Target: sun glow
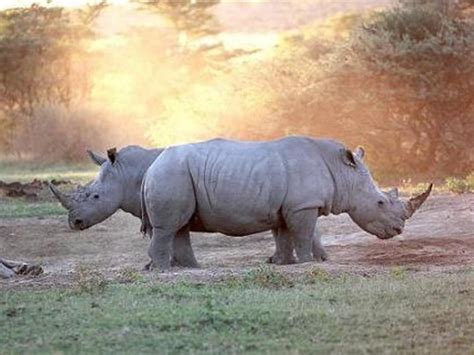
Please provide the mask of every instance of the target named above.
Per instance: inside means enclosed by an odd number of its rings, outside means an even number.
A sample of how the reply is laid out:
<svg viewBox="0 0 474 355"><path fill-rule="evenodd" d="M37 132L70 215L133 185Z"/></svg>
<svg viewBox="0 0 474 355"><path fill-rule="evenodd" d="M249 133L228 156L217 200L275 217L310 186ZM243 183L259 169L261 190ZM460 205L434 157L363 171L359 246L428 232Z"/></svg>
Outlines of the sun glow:
<svg viewBox="0 0 474 355"><path fill-rule="evenodd" d="M221 42L226 51L257 51L257 53L224 63L228 68L224 71L208 69L202 60L190 60L176 52L174 28L156 13L145 11L138 4L123 0L107 0L110 5L104 9L96 20L94 25L99 37L88 43L87 51L94 57L88 76L91 80L90 103L106 113L106 119L111 122L109 135L119 130L128 144L167 145L205 139L217 136L239 137L242 128L258 133L259 117L264 117L262 111L266 98L265 90L255 89L255 69L245 69L246 62L259 61L269 55L280 39L279 32L246 32L226 31L225 24L221 33L216 36L215 41ZM37 4L47 6L62 6L73 8L101 2L98 0L65 0L41 1L35 0ZM30 6L33 0L2 1L2 8ZM251 94L242 92L242 87L253 87L256 91ZM142 130L142 140L136 140L137 127ZM255 116L250 124L247 119L248 115ZM227 6L224 1L219 6ZM247 81L248 85L243 83L239 80Z"/></svg>
<svg viewBox="0 0 474 355"><path fill-rule="evenodd" d="M34 3L43 6L48 6L52 7L56 6L69 7L79 7L84 6L88 4L95 4L100 2L100 0L2 0L0 4L0 10L11 8L24 7L29 7ZM129 3L129 0L108 0L107 3L114 5L124 5Z"/></svg>

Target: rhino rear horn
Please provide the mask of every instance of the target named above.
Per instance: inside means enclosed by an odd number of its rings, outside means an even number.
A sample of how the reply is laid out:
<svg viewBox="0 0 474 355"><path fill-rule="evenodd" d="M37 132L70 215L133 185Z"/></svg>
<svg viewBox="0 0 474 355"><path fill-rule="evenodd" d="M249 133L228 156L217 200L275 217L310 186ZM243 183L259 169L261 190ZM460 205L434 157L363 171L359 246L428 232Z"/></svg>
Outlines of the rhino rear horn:
<svg viewBox="0 0 474 355"><path fill-rule="evenodd" d="M405 204L407 213L407 218L410 218L419 207L423 204L430 194L432 190L433 185L431 182L426 191L415 197L409 199Z"/></svg>
<svg viewBox="0 0 474 355"><path fill-rule="evenodd" d="M107 159L99 154L94 152L90 150L87 150L87 152L90 158L96 165L101 166Z"/></svg>
<svg viewBox="0 0 474 355"><path fill-rule="evenodd" d="M49 182L48 181L48 185L51 191L54 195L59 201L63 207L69 210L72 206L72 202L70 197L67 194L63 193L57 189L54 185Z"/></svg>

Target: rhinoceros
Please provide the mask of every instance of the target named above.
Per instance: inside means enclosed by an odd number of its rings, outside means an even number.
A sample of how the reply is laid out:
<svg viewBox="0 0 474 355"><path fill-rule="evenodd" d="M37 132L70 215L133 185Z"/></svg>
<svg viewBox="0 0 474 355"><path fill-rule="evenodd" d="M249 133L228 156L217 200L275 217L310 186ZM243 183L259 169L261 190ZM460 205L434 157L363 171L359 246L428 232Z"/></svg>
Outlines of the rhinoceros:
<svg viewBox="0 0 474 355"><path fill-rule="evenodd" d="M119 209L141 218L140 190L144 174L150 165L164 149L147 149L137 146L128 146L117 152L115 148L109 149L107 153L108 158L91 151L87 151L92 161L101 168L96 178L84 186L80 186L71 193L63 193L50 183L49 187L62 206L68 210L68 222L71 229L76 230L84 230L107 219ZM173 263L185 267L198 267L191 245L189 236L175 239L175 243ZM148 263L144 268L148 268Z"/></svg>
<svg viewBox="0 0 474 355"><path fill-rule="evenodd" d="M404 203L398 197L398 192L394 190L384 193L377 187L362 160L364 154L361 148L354 153L337 141L294 136L266 142L243 142L221 139L169 147L156 158L145 174L141 192L142 230L152 235L149 252L153 267L165 272L170 268L173 241L189 234L190 225L197 215L204 230L234 236L242 236L272 230L277 244L275 256L281 263L291 262L294 247L299 263L313 260L313 236L317 219L320 215L347 213L358 226L381 239L388 239L402 233L405 222L421 205L429 195L432 185L423 194Z"/></svg>
<svg viewBox="0 0 474 355"><path fill-rule="evenodd" d="M16 275L28 275L35 276L39 275L43 273L43 269L38 265L32 265L22 262L4 259L0 258L0 278L10 278Z"/></svg>
<svg viewBox="0 0 474 355"><path fill-rule="evenodd" d="M107 157L92 151L88 151L89 156L94 163L100 167L100 171L95 180L69 193L64 193L58 190L53 184L49 184L50 189L59 201L68 211L68 220L70 228L76 230L83 230L101 222L120 209L137 217L141 218L140 190L145 172L156 158L162 153L164 149L147 149L137 146L128 146L117 152L115 148L108 150ZM174 240L172 264L187 267L198 267L192 248L189 233L180 233ZM313 253L316 261L325 261L328 256L321 245L319 231L315 227L313 242ZM283 259L282 253L277 250L274 255L268 258L268 262L278 264L294 263L293 251ZM196 214L190 223L190 231L207 232ZM151 237L151 230L147 230L150 237ZM148 269L150 262L144 268ZM292 245L285 247L292 249Z"/></svg>

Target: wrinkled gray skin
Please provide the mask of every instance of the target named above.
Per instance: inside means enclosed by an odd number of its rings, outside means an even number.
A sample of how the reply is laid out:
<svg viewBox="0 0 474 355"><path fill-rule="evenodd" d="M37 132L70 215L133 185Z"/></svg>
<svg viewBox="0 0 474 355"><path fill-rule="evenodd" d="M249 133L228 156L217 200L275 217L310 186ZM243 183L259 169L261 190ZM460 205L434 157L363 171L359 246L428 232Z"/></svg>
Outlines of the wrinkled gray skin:
<svg viewBox="0 0 474 355"><path fill-rule="evenodd" d="M160 154L147 171L142 186L142 230L152 235L149 251L153 266L162 271L170 269L173 240L189 232L190 225L197 215L204 229L209 232L218 232L232 236L241 236L271 230L278 245L272 261L281 264L293 262L293 248L300 263L311 260L323 251L318 239L316 248L312 238L318 216L332 214L348 213L354 222L368 232L382 239L388 239L402 232L405 222L424 201L431 190L405 203L399 200L396 190L385 193L381 192L374 183L368 170L362 162L363 150L353 153L338 142L301 137L288 137L279 140L267 142L241 142L218 139L205 142L170 147Z"/></svg>

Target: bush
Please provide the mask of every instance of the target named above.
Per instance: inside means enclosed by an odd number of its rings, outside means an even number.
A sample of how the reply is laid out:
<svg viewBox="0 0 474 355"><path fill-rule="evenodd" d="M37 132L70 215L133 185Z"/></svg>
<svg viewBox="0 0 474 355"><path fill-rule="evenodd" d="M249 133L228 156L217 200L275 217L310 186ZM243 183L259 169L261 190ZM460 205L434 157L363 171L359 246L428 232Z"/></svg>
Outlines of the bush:
<svg viewBox="0 0 474 355"><path fill-rule="evenodd" d="M272 269L269 265L262 265L251 270L243 277L242 282L244 285L247 284L254 285L265 288L276 288L287 287L292 285L291 281L284 275L281 273Z"/></svg>
<svg viewBox="0 0 474 355"><path fill-rule="evenodd" d="M73 274L73 288L75 292L80 293L89 293L91 294L102 293L105 289L107 282L103 274L98 271L90 269L89 267L83 266L79 266L74 269Z"/></svg>
<svg viewBox="0 0 474 355"><path fill-rule="evenodd" d="M310 134L321 137L331 137L343 141L350 146L362 145L367 148L367 159L375 174L391 180L418 176L443 177L449 174L464 174L474 165L474 151L471 143L474 138L474 107L471 102L474 92L474 22L450 7L439 6L433 2L412 1L378 12L352 19L350 24L355 24L348 39L343 38L327 45L324 39L316 37L294 43L286 51L286 56L280 55L273 66L277 68L268 73L269 90L275 91L275 101L266 105L274 110L271 120L280 122L280 133ZM325 45L327 49L315 55L313 48Z"/></svg>
<svg viewBox="0 0 474 355"><path fill-rule="evenodd" d="M474 172L472 172L463 179L452 177L450 177L446 178L446 186L449 191L456 193L463 193L474 192Z"/></svg>
<svg viewBox="0 0 474 355"><path fill-rule="evenodd" d="M11 138L13 148L18 154L25 155L35 160L46 161L80 161L86 158L85 149L103 150L122 144L129 144L141 138L138 127L124 126L128 120L123 117L118 118L111 113L90 104L78 103L70 107L59 104L46 104L35 106L32 115L27 119L29 123L17 127L14 134Z"/></svg>

